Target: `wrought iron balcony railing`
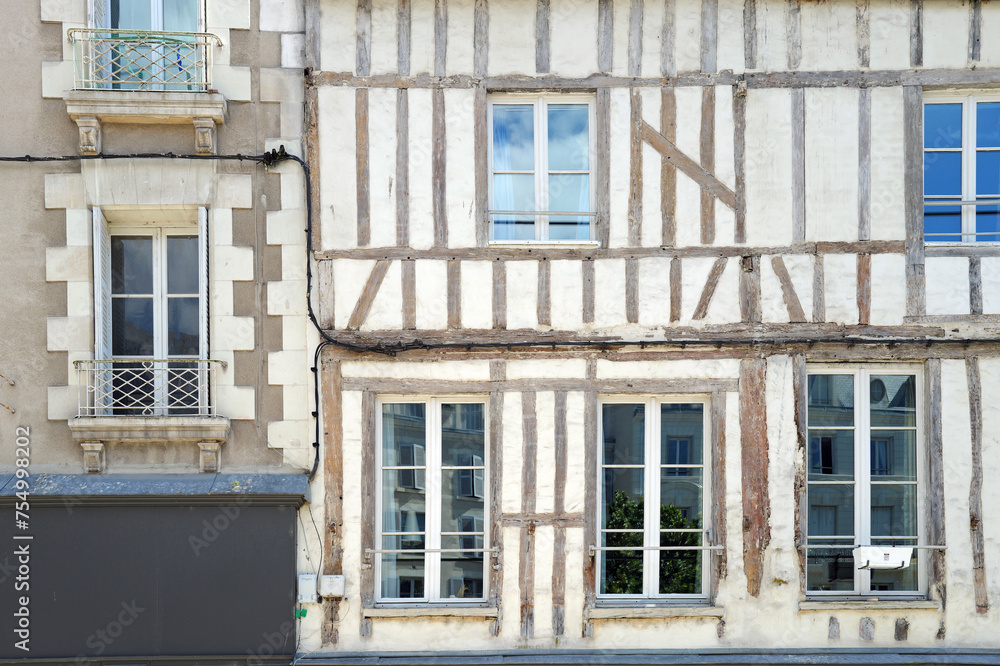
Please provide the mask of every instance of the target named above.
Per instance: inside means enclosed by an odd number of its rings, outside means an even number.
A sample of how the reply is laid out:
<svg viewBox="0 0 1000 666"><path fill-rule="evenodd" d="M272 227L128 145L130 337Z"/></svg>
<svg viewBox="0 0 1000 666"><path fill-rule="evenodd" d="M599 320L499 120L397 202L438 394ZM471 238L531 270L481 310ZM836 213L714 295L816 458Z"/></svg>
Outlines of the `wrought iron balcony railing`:
<svg viewBox="0 0 1000 666"><path fill-rule="evenodd" d="M69 30L69 38L73 44L75 65L75 90L177 91L205 92L211 89L211 70L213 46L221 46L221 40L211 33L197 33L74 28Z"/></svg>
<svg viewBox="0 0 1000 666"><path fill-rule="evenodd" d="M80 386L78 417L112 416L146 417L159 416L215 416L215 376L219 368L225 368L225 362L216 360L180 359L117 358L112 360L83 360L74 363L79 372Z"/></svg>

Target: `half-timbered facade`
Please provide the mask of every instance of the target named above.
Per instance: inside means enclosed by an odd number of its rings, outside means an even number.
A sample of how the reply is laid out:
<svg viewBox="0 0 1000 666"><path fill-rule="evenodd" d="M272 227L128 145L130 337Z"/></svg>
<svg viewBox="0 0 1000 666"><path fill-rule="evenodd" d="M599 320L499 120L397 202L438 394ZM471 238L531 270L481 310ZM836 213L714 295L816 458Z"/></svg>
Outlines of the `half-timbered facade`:
<svg viewBox="0 0 1000 666"><path fill-rule="evenodd" d="M1000 313L1000 100L1000 46L983 37L1000 22L997 3L878 0L319 0L306 4L309 63L305 97L312 178L312 302L328 343L320 352L323 495L326 507L322 572L345 575L346 593L303 621L307 662L356 663L387 651L417 662L672 660L716 650L754 659L881 658L904 651L913 660L996 660L1000 575L998 493L983 472L1000 464L1000 412L989 397L1000 385L996 327Z"/></svg>

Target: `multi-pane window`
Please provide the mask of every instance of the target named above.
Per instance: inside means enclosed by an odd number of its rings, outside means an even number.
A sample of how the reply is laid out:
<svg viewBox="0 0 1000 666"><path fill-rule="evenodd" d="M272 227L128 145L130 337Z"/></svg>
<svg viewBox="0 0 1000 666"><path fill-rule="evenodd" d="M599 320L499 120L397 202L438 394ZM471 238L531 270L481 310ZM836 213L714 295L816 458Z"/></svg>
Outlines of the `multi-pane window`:
<svg viewBox="0 0 1000 666"><path fill-rule="evenodd" d="M921 594L920 555L914 555L906 568L892 570L856 568L852 550L859 546L917 546L920 532L920 416L918 407L919 373L888 368L811 368L808 375L807 589L810 594L869 595Z"/></svg>
<svg viewBox="0 0 1000 666"><path fill-rule="evenodd" d="M489 161L491 170L490 199L491 240L520 242L539 241L588 241L594 238L593 232L595 216L592 170L594 105L592 96L559 95L555 96L495 96L490 99L489 128L491 138Z"/></svg>
<svg viewBox="0 0 1000 666"><path fill-rule="evenodd" d="M924 234L926 242L968 243L1000 241L1000 96L961 95L929 98L924 106Z"/></svg>
<svg viewBox="0 0 1000 666"><path fill-rule="evenodd" d="M605 600L691 599L708 596L708 547L710 504L705 489L710 487L710 467L706 464L707 402L687 399L636 398L608 399L602 402L598 569L598 595Z"/></svg>
<svg viewBox="0 0 1000 666"><path fill-rule="evenodd" d="M386 397L379 401L378 466L379 499L376 565L380 600L419 602L444 601L484 601L488 513L487 508L485 402L478 398L439 398L417 399Z"/></svg>

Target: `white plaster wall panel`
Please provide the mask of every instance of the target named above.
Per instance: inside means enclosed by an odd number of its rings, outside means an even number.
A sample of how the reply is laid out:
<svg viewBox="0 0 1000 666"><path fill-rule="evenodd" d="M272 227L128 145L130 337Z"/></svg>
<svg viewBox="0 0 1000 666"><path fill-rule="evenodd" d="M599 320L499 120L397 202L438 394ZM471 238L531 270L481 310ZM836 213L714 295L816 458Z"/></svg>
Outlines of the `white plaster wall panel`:
<svg viewBox="0 0 1000 666"><path fill-rule="evenodd" d="M729 607L741 608L741 602L746 596L746 581L743 566L743 547L742 530L734 527L742 525L742 470L739 392L728 392L724 394L726 418L726 454L725 458L726 480L724 491L727 532L725 541L727 560L727 578L719 583L718 604L727 603Z"/></svg>
<svg viewBox="0 0 1000 666"><path fill-rule="evenodd" d="M520 513L522 509L522 490L521 486L523 459L522 393L505 393L503 408L503 451L502 490L501 505L504 513ZM517 540L507 541L505 536L505 544L516 544ZM505 552L518 549L514 548L505 548Z"/></svg>
<svg viewBox="0 0 1000 666"><path fill-rule="evenodd" d="M75 73L73 61L59 61L57 62L43 62L41 78L42 88L42 97L46 99L62 99L65 91L73 89L75 82Z"/></svg>
<svg viewBox="0 0 1000 666"><path fill-rule="evenodd" d="M93 280L92 255L91 249L87 246L78 245L78 246L45 247L45 265L46 281L51 282L84 281Z"/></svg>
<svg viewBox="0 0 1000 666"><path fill-rule="evenodd" d="M241 67L217 65L212 68L212 85L229 101L251 101L251 75L249 67Z"/></svg>
<svg viewBox="0 0 1000 666"><path fill-rule="evenodd" d="M984 314L1000 314L1000 258L984 257L981 260L981 274L983 287L982 291L983 295L983 310Z"/></svg>
<svg viewBox="0 0 1000 666"><path fill-rule="evenodd" d="M923 14L923 66L929 68L963 68L968 64L968 42L970 15L969 6L964 0L936 0L925 4Z"/></svg>
<svg viewBox="0 0 1000 666"><path fill-rule="evenodd" d="M584 544L584 530L580 528L567 528L565 534L566 575L567 581L564 602L564 625L567 629L567 634L575 637L573 633L578 634L583 625L583 611L585 603L581 573L584 569L584 558L586 554L586 548ZM578 629L574 633L572 629Z"/></svg>
<svg viewBox="0 0 1000 666"><path fill-rule="evenodd" d="M971 613L974 606L973 578L969 521L969 490L971 478L970 462L971 458L971 436L966 365L964 360L942 360L941 365L941 380L942 400L941 411L943 439L942 466L942 475L944 479L944 520L947 527L956 526L955 530L947 530L946 577L949 611L958 603L962 616ZM951 613L947 613L945 620L954 620L957 625L966 624Z"/></svg>
<svg viewBox="0 0 1000 666"><path fill-rule="evenodd" d="M533 19L537 5L531 0L508 0L501 3L490 3L489 8L489 48L488 69L490 75L509 74L513 73L531 75L535 74L535 32L533 28Z"/></svg>
<svg viewBox="0 0 1000 666"><path fill-rule="evenodd" d="M630 185L630 94L628 88L612 88L610 92L610 164L609 187L610 193L609 247L623 247L628 245L628 204Z"/></svg>
<svg viewBox="0 0 1000 666"><path fill-rule="evenodd" d="M670 311L670 259L665 257L655 257L639 259L639 324L646 326L668 326Z"/></svg>
<svg viewBox="0 0 1000 666"><path fill-rule="evenodd" d="M703 257L690 257L682 260L681 269L681 308L680 313L681 321L688 322L692 320L693 315L705 286L710 271L715 262L715 258ZM718 296L718 287L713 298ZM730 259L727 263L727 269L729 264L734 260Z"/></svg>
<svg viewBox="0 0 1000 666"><path fill-rule="evenodd" d="M62 208L67 209L75 209L79 211L87 210L89 202L87 196L87 191L82 176L78 173L61 173L57 174L44 174L45 208L50 209Z"/></svg>
<svg viewBox="0 0 1000 666"><path fill-rule="evenodd" d="M552 260L550 264L550 285L551 303L550 314L552 327L557 330L576 330L582 326L582 261Z"/></svg>
<svg viewBox="0 0 1000 666"><path fill-rule="evenodd" d="M787 69L787 3L770 0L757 3L757 15L756 19L757 33L757 69L765 71L781 71ZM754 145L748 141L748 145Z"/></svg>
<svg viewBox="0 0 1000 666"><path fill-rule="evenodd" d="M996 35L1000 30L1000 6L995 3L982 3L980 7L981 15L981 35ZM980 39L980 65L987 67L996 67L1000 62L1000 43L993 39Z"/></svg>
<svg viewBox="0 0 1000 666"><path fill-rule="evenodd" d="M301 245L290 245L281 247L282 267L282 280L306 279L306 262L307 258L304 249Z"/></svg>
<svg viewBox="0 0 1000 666"><path fill-rule="evenodd" d="M67 282L66 285L67 310L66 314L70 317L90 317L92 313L93 283L92 281Z"/></svg>
<svg viewBox="0 0 1000 666"><path fill-rule="evenodd" d="M900 325L906 313L906 287L905 256L900 254L872 254L871 259L871 301L870 324L875 325Z"/></svg>
<svg viewBox="0 0 1000 666"><path fill-rule="evenodd" d="M214 316L211 319L211 335L213 344L221 349L247 351L254 350L255 332L254 317Z"/></svg>
<svg viewBox="0 0 1000 666"><path fill-rule="evenodd" d="M645 0L643 4L642 45L640 63L640 74L645 77L653 77L660 76L662 72L662 46L664 11L664 2L656 0ZM658 96L658 91L654 90Z"/></svg>
<svg viewBox="0 0 1000 666"><path fill-rule="evenodd" d="M732 245L735 237L735 212L727 206L717 200L715 207L715 211L716 245Z"/></svg>
<svg viewBox="0 0 1000 666"><path fill-rule="evenodd" d="M363 418L344 418L342 427L343 447L343 495L345 500L342 504L343 525L341 526L343 543L343 571L361 571L361 542L362 508L366 502L376 501L374 497L362 496L361 481L365 477L361 465L360 452L363 446L361 429ZM362 414L362 393L358 391L343 391L342 396L342 406L345 414ZM357 626L359 620L360 604L343 604L347 606L341 620L348 626ZM356 599L360 598L360 576L347 575L345 597Z"/></svg>
<svg viewBox="0 0 1000 666"><path fill-rule="evenodd" d="M848 324L857 324L859 316L857 302L857 260L855 254L829 254L824 257L824 274L826 321Z"/></svg>
<svg viewBox="0 0 1000 666"><path fill-rule="evenodd" d="M488 329L492 327L492 261L462 261L461 266L461 311L462 327L468 329Z"/></svg>
<svg viewBox="0 0 1000 666"><path fill-rule="evenodd" d="M396 169L396 90L391 88L381 89L374 88L369 90L369 148L370 246L375 247L387 247L396 245L396 185L395 181Z"/></svg>
<svg viewBox="0 0 1000 666"><path fill-rule="evenodd" d="M792 215L791 106L789 90L755 90L748 91L746 114L746 145L754 148L746 152L746 238L749 245L782 245L790 243L792 236L791 219Z"/></svg>
<svg viewBox="0 0 1000 666"><path fill-rule="evenodd" d="M903 92L901 88L872 88L871 93L871 208L870 238L874 240L905 239L904 170L904 133Z"/></svg>
<svg viewBox="0 0 1000 666"><path fill-rule="evenodd" d="M236 386L216 386L216 402L218 413L224 415L231 420L251 420L255 418L255 392L252 387Z"/></svg>
<svg viewBox="0 0 1000 666"><path fill-rule="evenodd" d="M550 0L550 24L551 30L550 53L550 68L553 74L569 77L585 76L597 72L598 9L596 3L581 3L577 0Z"/></svg>
<svg viewBox="0 0 1000 666"><path fill-rule="evenodd" d="M347 361L342 362L341 370L343 377L362 378L441 380L453 380L456 376L468 381L490 381L489 361L477 361L464 361L432 363L398 361L394 362L377 361L373 362Z"/></svg>
<svg viewBox="0 0 1000 666"><path fill-rule="evenodd" d="M966 257L930 257L925 259L926 311L927 315L970 314L969 286L969 263Z"/></svg>
<svg viewBox="0 0 1000 666"><path fill-rule="evenodd" d="M410 68L411 74L434 73L434 46L435 42L434 29L434 0L418 0L411 4L411 41ZM411 105L411 115L413 110ZM427 116L429 122L430 116Z"/></svg>
<svg viewBox="0 0 1000 666"><path fill-rule="evenodd" d="M335 327L346 328L366 282L376 263L371 260L333 260L333 285L332 294L326 294L325 298L333 297L334 309Z"/></svg>
<svg viewBox="0 0 1000 666"><path fill-rule="evenodd" d="M584 417L585 419L585 394L581 391L572 391L567 393L566 406L566 418L567 422L566 435L567 443L566 470L566 481L564 489L564 510L569 513L585 511L586 462ZM580 571L568 567L567 571Z"/></svg>
<svg viewBox="0 0 1000 666"><path fill-rule="evenodd" d="M520 564L520 527L503 527L503 541L505 546L502 552L501 572L503 573L502 596L503 600L511 600L511 605L516 606L520 597L520 580L518 575ZM499 618L501 627L500 632L501 636L515 637L520 635L520 612L506 612Z"/></svg>
<svg viewBox="0 0 1000 666"><path fill-rule="evenodd" d="M814 258L810 255L784 255L783 259L787 270L806 319L811 321L813 305ZM767 260L770 265L770 259Z"/></svg>
<svg viewBox="0 0 1000 666"><path fill-rule="evenodd" d="M377 330L402 329L402 301L401 264L397 261L392 261L373 302L372 308L366 321L362 326L362 330Z"/></svg>
<svg viewBox="0 0 1000 666"><path fill-rule="evenodd" d="M534 261L508 261L506 265L506 283L507 329L535 328L537 326L538 262Z"/></svg>
<svg viewBox="0 0 1000 666"><path fill-rule="evenodd" d="M327 175L320 180L321 200L327 203L320 212L323 249L339 249L357 247L355 111L355 91L349 88L323 87L318 92L320 113L319 130L320 141L324 148L319 154L320 172Z"/></svg>
<svg viewBox="0 0 1000 666"><path fill-rule="evenodd" d="M858 94L857 89L806 89L805 94L805 150L806 240L851 241L858 239Z"/></svg>
<svg viewBox="0 0 1000 666"><path fill-rule="evenodd" d="M870 63L872 69L903 69L909 67L910 13L910 3L905 0L877 0L871 3L869 12L870 30Z"/></svg>
<svg viewBox="0 0 1000 666"><path fill-rule="evenodd" d="M278 32L302 32L304 28L304 18L303 3L292 0L259 0L260 22L261 29Z"/></svg>
<svg viewBox="0 0 1000 666"><path fill-rule="evenodd" d="M472 73L474 61L474 23L475 5L473 0L450 0L447 4L447 35L446 74Z"/></svg>
<svg viewBox="0 0 1000 666"><path fill-rule="evenodd" d="M801 70L826 70L853 69L857 67L857 30L856 7L853 3L817 3L805 2L800 4L801 44Z"/></svg>
<svg viewBox="0 0 1000 666"><path fill-rule="evenodd" d="M536 456L536 487L532 490L535 494L535 512L540 513L551 513L554 509L555 483L555 444L554 415L555 395L552 391L539 391L536 396L537 451Z"/></svg>
<svg viewBox="0 0 1000 666"><path fill-rule="evenodd" d="M741 312L739 302L739 276L740 268L738 258L732 257L728 261L725 269L721 275L714 295L710 303L705 320L705 324L717 324L732 323L741 321Z"/></svg>
<svg viewBox="0 0 1000 666"><path fill-rule="evenodd" d="M984 398L982 402L983 416L982 467L987 474L1000 468L1000 406L997 402L986 397L995 393L1000 384L1000 361L994 358L980 357L980 372ZM1000 519L994 510L986 509L998 506L1000 502L1000 489L996 483L991 483L984 478L984 483L981 491L984 510L982 518L985 541L984 552L988 554L985 559L989 599L1000 599L1000 560L993 554L1000 553Z"/></svg>
<svg viewBox="0 0 1000 666"><path fill-rule="evenodd" d="M717 69L721 71L730 70L737 74L743 73L745 68L743 14L744 9L742 0L719 0L718 7Z"/></svg>
<svg viewBox="0 0 1000 666"><path fill-rule="evenodd" d="M285 280L281 281L270 281L267 285L267 309L269 315L304 315L307 311L305 296L306 290L305 280Z"/></svg>
<svg viewBox="0 0 1000 666"><path fill-rule="evenodd" d="M643 185L641 194L642 214L640 233L642 247L659 247L662 242L662 214L660 208L660 187L661 155L648 143L642 142L642 169ZM661 107L661 92L658 87L640 88L643 120L658 130Z"/></svg>
<svg viewBox="0 0 1000 666"><path fill-rule="evenodd" d="M630 28L631 0L611 0L613 10L612 33L612 44L613 48L612 59L612 74L618 76L628 76L628 47Z"/></svg>
<svg viewBox="0 0 1000 666"><path fill-rule="evenodd" d="M676 170L675 242L678 247L700 245L700 205L701 187L681 171ZM701 94L701 88L677 88L675 92L676 108L676 144L679 150L696 162L700 162Z"/></svg>
<svg viewBox="0 0 1000 666"><path fill-rule="evenodd" d="M431 182L432 166L432 94L430 90L410 89L408 95L409 117L409 218L410 246L416 249L426 249L432 247L434 240L434 229Z"/></svg>
<svg viewBox="0 0 1000 666"><path fill-rule="evenodd" d="M326 71L345 72L354 72L356 63L356 3L346 2L320 3L320 19L322 28L320 32L321 68Z"/></svg>
<svg viewBox="0 0 1000 666"><path fill-rule="evenodd" d="M626 324L625 300L626 300L625 259L604 259L595 261L595 308L594 325L598 327L610 327Z"/></svg>
<svg viewBox="0 0 1000 666"><path fill-rule="evenodd" d="M397 73L397 14L398 2L394 0L373 0L371 7L371 74Z"/></svg>
<svg viewBox="0 0 1000 666"><path fill-rule="evenodd" d="M267 353L268 373L268 383L272 385L305 385L307 381L302 369L308 367L309 354L303 350L284 350L280 351L271 351Z"/></svg>
<svg viewBox="0 0 1000 666"><path fill-rule="evenodd" d="M675 7L675 63L677 72L701 71L701 2L676 2Z"/></svg>
<svg viewBox="0 0 1000 666"><path fill-rule="evenodd" d="M305 67L305 53L304 34L298 33L287 33L281 35L281 67L288 68L301 69Z"/></svg>
<svg viewBox="0 0 1000 666"><path fill-rule="evenodd" d="M538 360L508 360L506 375L508 380L543 378L550 379L584 379L586 370L586 359L540 359Z"/></svg>
<svg viewBox="0 0 1000 666"><path fill-rule="evenodd" d="M716 100L714 124L715 128L714 140L715 144L715 159L714 175L731 189L735 189L736 185L735 166L735 129L733 113L733 88L729 86L717 86L715 90ZM717 201L716 206L717 211L727 207L723 204Z"/></svg>
<svg viewBox="0 0 1000 666"><path fill-rule="evenodd" d="M534 614L533 618L534 638L540 640L548 642L553 639L552 614L552 576L554 552L554 527L550 525L541 525L536 528L534 538Z"/></svg>
<svg viewBox="0 0 1000 666"><path fill-rule="evenodd" d="M475 146L474 137L475 129L474 90L445 90L446 130L446 206L448 226L448 243L450 247L476 247L475 193Z"/></svg>
<svg viewBox="0 0 1000 666"><path fill-rule="evenodd" d="M93 346L93 317L47 317L47 351L60 351L83 350Z"/></svg>
<svg viewBox="0 0 1000 666"><path fill-rule="evenodd" d="M599 642L602 650L620 650L637 649L648 650L661 649L666 645L683 645L688 646L718 644L718 620L707 621L702 618L671 618L668 622L646 621L642 622L601 620L594 623L594 640Z"/></svg>
<svg viewBox="0 0 1000 666"><path fill-rule="evenodd" d="M734 379L739 377L739 359L705 360L677 360L657 362L639 361L622 361L618 362L598 360L596 364L596 376L600 379L623 379L638 378L661 379L720 379L729 378Z"/></svg>
<svg viewBox="0 0 1000 666"><path fill-rule="evenodd" d="M211 267L214 279L228 281L248 281L253 280L254 266L253 248L248 246L215 245L212 249L213 262Z"/></svg>
<svg viewBox="0 0 1000 666"><path fill-rule="evenodd" d="M771 264L771 257L763 256L760 263L761 267L761 305L762 321L769 322L788 323L790 318L784 301L781 284Z"/></svg>
<svg viewBox="0 0 1000 666"><path fill-rule="evenodd" d="M443 329L447 327L447 262L443 261L415 261L416 303L415 311L416 317L416 325L418 329Z"/></svg>

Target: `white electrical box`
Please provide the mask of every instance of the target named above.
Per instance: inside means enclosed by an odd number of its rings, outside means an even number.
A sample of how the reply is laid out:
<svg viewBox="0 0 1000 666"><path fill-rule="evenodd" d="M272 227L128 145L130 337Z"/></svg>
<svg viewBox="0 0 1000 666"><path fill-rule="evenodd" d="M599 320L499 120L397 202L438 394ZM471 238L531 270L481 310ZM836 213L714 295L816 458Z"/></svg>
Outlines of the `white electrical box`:
<svg viewBox="0 0 1000 666"><path fill-rule="evenodd" d="M324 575L320 577L319 590L320 597L332 597L336 598L343 597L345 593L345 576L341 575Z"/></svg>
<svg viewBox="0 0 1000 666"><path fill-rule="evenodd" d="M317 576L314 574L298 574L298 603L316 603L317 599Z"/></svg>
<svg viewBox="0 0 1000 666"><path fill-rule="evenodd" d="M899 569L906 568L910 563L913 551L913 547L869 546L855 548L853 551L856 569Z"/></svg>

